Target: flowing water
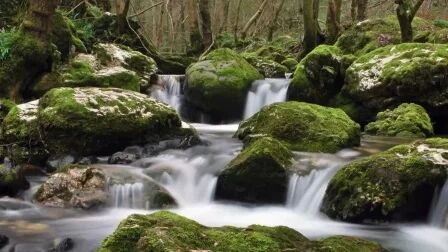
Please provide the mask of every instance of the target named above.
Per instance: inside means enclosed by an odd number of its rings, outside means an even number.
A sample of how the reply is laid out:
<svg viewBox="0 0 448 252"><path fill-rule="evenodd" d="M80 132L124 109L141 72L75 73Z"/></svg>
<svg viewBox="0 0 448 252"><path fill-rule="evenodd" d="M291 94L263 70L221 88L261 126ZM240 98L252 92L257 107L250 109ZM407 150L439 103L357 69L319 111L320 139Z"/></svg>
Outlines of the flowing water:
<svg viewBox="0 0 448 252"><path fill-rule="evenodd" d="M393 251L419 252L424 251L439 252L448 251L448 230L441 228L446 212L448 199L447 184L441 189L439 195L434 201L434 207L429 221L425 223L382 225L358 225L339 222L329 219L319 211L326 187L334 174L345 164L351 160L381 151L408 140L393 138L364 137L360 148L343 150L335 154L295 153L294 173L290 178L286 205L254 206L215 201L213 197L218 173L242 150L242 143L232 137L238 125L220 125L192 124L198 131L205 144L184 150L167 150L155 156L143 158L129 165L97 165L107 173L116 174L125 173L130 175L127 181L110 187L111 205L101 210L87 211L46 208L33 203L31 195L44 178L40 177L30 178L33 188L22 196L24 200L6 198L0 199L0 234L8 235L11 243L2 251L9 251L13 246L16 252L47 251L64 238L72 238L75 244L74 251L85 252L94 251L105 237L113 232L121 220L134 213L148 214L157 210L146 210L148 206L143 196L146 188L146 181L158 183L173 195L180 206L172 211L208 226L219 226L228 225L243 227L253 224L272 226L284 225L297 230L311 239L318 239L333 235L348 235L366 238L378 241ZM130 176L135 181L128 181Z"/></svg>
<svg viewBox="0 0 448 252"><path fill-rule="evenodd" d="M183 95L182 93L184 84L185 76L183 75L158 75L157 84L153 88L151 95L154 98L171 106L179 113L182 105L182 101Z"/></svg>

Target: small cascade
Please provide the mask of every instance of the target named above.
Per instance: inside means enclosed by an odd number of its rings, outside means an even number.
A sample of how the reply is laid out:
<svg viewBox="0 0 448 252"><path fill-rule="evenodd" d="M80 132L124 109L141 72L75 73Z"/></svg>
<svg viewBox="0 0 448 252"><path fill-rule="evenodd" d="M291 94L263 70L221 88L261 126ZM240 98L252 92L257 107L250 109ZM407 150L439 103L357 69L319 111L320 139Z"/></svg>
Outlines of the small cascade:
<svg viewBox="0 0 448 252"><path fill-rule="evenodd" d="M145 209L144 191L144 187L142 183L128 183L126 184L116 184L111 186L110 190L112 198L112 204L117 208Z"/></svg>
<svg viewBox="0 0 448 252"><path fill-rule="evenodd" d="M244 113L244 118L246 119L250 117L259 111L265 106L273 103L286 101L287 96L287 92L291 79L266 79L264 80L258 80L253 83L250 91L247 96L245 108Z"/></svg>
<svg viewBox="0 0 448 252"><path fill-rule="evenodd" d="M435 199L430 215L430 224L434 226L445 228L447 228L448 222L448 180L443 187L438 195L436 195Z"/></svg>
<svg viewBox="0 0 448 252"><path fill-rule="evenodd" d="M181 108L182 102L182 96L183 84L185 77L184 75L158 75L157 85L155 85L150 95L157 100L165 103L171 106L179 113Z"/></svg>

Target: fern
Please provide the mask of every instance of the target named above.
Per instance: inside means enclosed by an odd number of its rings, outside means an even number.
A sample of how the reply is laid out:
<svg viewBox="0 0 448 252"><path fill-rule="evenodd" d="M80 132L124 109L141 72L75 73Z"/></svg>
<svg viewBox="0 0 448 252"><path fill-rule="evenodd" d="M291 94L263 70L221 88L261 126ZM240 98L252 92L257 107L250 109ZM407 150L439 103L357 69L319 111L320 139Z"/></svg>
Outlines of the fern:
<svg viewBox="0 0 448 252"><path fill-rule="evenodd" d="M2 61L8 59L10 55L11 49L14 43L14 41L17 36L17 31L14 29L10 29L12 30L1 30L0 33L0 60Z"/></svg>

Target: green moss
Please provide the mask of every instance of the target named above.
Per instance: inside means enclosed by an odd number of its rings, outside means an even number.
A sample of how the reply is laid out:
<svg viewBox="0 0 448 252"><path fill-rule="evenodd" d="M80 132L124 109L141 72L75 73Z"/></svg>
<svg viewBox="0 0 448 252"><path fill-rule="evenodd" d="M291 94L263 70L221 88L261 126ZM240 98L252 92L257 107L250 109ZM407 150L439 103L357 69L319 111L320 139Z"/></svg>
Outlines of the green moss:
<svg viewBox="0 0 448 252"><path fill-rule="evenodd" d="M369 108L378 111L384 110L389 107L397 106L403 102L411 102L419 104L432 111L437 115L437 111L443 108L443 104L446 99L443 94L447 89L443 81L447 78L448 66L448 45L434 44L404 43L404 44L388 46L373 51L358 58L348 69L346 73L346 83L342 91L347 96Z"/></svg>
<svg viewBox="0 0 448 252"><path fill-rule="evenodd" d="M430 33L427 40L430 44L431 43L448 44L448 28L443 28L445 29L439 29L434 31Z"/></svg>
<svg viewBox="0 0 448 252"><path fill-rule="evenodd" d="M322 246L323 251L346 252L350 251L351 252L367 252L365 251L374 252L386 252L386 250L378 243L364 240L359 238L344 236L335 236L333 237L326 238L320 241Z"/></svg>
<svg viewBox="0 0 448 252"><path fill-rule="evenodd" d="M303 59L297 67L292 81L288 90L288 95L289 99L321 104L325 104L339 92L343 85L342 62L342 53L340 49L334 46L322 45L316 48Z"/></svg>
<svg viewBox="0 0 448 252"><path fill-rule="evenodd" d="M244 228L227 227L209 228L201 225L193 221L170 212L162 211L149 215L132 215L122 222L114 233L103 241L99 252L123 252L152 251L156 252L181 251L204 251L227 252L239 252L243 251L252 252L283 251L307 251L312 252L323 251L332 252L330 251L340 252L342 248L353 248L357 245L358 252L374 252L385 251L377 244L359 239L346 237L338 237L327 239L321 242L312 242L296 231L286 227L269 227L254 225ZM332 245L337 245L337 248Z"/></svg>
<svg viewBox="0 0 448 252"><path fill-rule="evenodd" d="M328 215L333 218L354 222L373 221L413 221L426 219L430 208L435 189L443 184L447 178L448 161L437 157L443 153L448 152L448 140L438 138L419 141L412 144L397 146L385 152L351 162L340 170L332 179L327 189L323 203L322 210Z"/></svg>
<svg viewBox="0 0 448 252"><path fill-rule="evenodd" d="M285 203L286 197L289 173L288 169L292 163L292 153L280 142L272 138L266 137L254 141L229 163L226 169L219 175L217 184L216 195L216 199L234 200L255 203Z"/></svg>
<svg viewBox="0 0 448 252"><path fill-rule="evenodd" d="M72 21L68 17L64 16L61 11L56 11L53 17L53 24L54 26L52 30L51 41L56 45L58 49L62 54L62 59L68 59L73 46L78 52L86 52L87 50L82 41L78 37L76 32L76 28Z"/></svg>
<svg viewBox="0 0 448 252"><path fill-rule="evenodd" d="M15 197L17 193L23 190L25 190L29 188L29 183L28 183L17 169L19 168L8 170L2 165L4 164L0 165L0 197L7 196L11 197Z"/></svg>
<svg viewBox="0 0 448 252"><path fill-rule="evenodd" d="M401 43L400 28L396 16L389 16L385 18L372 19L361 22L344 32L339 38L336 44L343 52L345 54L352 54L359 56L384 46ZM418 36L420 32L426 32L434 27L432 25L429 21L416 17L413 22L413 27L415 35Z"/></svg>
<svg viewBox="0 0 448 252"><path fill-rule="evenodd" d="M290 72L294 72L297 67L297 65L300 63L294 58L288 58L281 62L282 63L280 64L286 67L287 67L288 71Z"/></svg>
<svg viewBox="0 0 448 252"><path fill-rule="evenodd" d="M378 113L376 121L371 123L366 126L365 131L367 134L391 136L408 137L427 137L434 134L430 118L425 109L418 105L405 103L393 110L388 110Z"/></svg>
<svg viewBox="0 0 448 252"><path fill-rule="evenodd" d="M187 80L186 97L189 102L203 111L219 115L231 117L237 117L241 116L247 93L253 81L259 79L263 79L262 75L237 53L229 49L219 49L210 53L201 61L190 66L187 70Z"/></svg>
<svg viewBox="0 0 448 252"><path fill-rule="evenodd" d="M68 153L72 152L87 155L113 152L133 144L143 143L147 140L168 134L181 126L180 120L174 110L139 93L119 89L107 88L58 88L50 91L40 99L38 117L39 126L52 153Z"/></svg>
<svg viewBox="0 0 448 252"><path fill-rule="evenodd" d="M321 152L335 152L343 148L359 145L360 137L360 126L351 120L342 110L338 109L324 107L317 105L298 102L287 102L283 103L278 103L265 107L259 112L252 117L242 122L239 127L236 136L246 142L252 141L251 139L265 136L269 136L279 140L289 148L296 151Z"/></svg>
<svg viewBox="0 0 448 252"><path fill-rule="evenodd" d="M242 55L247 62L253 66L261 73L267 78L284 78L286 73L290 70L285 66L274 61L268 58L260 57L255 54L247 53L246 53Z"/></svg>

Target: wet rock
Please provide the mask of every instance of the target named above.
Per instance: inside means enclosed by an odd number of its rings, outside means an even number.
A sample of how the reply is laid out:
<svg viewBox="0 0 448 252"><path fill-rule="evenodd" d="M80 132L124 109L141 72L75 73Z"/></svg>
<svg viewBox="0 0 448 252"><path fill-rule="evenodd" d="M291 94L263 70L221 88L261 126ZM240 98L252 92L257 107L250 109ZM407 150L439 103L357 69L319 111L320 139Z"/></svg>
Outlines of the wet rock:
<svg viewBox="0 0 448 252"><path fill-rule="evenodd" d="M378 252L386 251L377 243L357 238L342 236L331 237L320 241L312 241L296 231L287 227L268 227L257 225L252 225L246 228L227 227L211 228L203 226L196 222L168 211L161 211L150 215L132 215L122 221L116 231L102 242L99 252L131 251L307 251L311 252L326 251L330 252L349 251Z"/></svg>
<svg viewBox="0 0 448 252"><path fill-rule="evenodd" d="M56 248L50 250L47 252L60 252L71 251L74 247L75 243L74 243L73 239L69 238L66 238L61 241L60 241L56 247Z"/></svg>
<svg viewBox="0 0 448 252"><path fill-rule="evenodd" d="M65 155L63 156L53 156L48 159L46 163L46 171L51 173L52 172L56 171L58 169L71 164L74 164L75 162L76 161L74 156L70 155Z"/></svg>
<svg viewBox="0 0 448 252"><path fill-rule="evenodd" d="M28 181L27 181L23 175L23 174L20 169L16 168L18 169L13 168L9 169L5 168L4 165L0 165L0 197L3 196L7 196L12 197L16 196L19 192L29 189L30 186Z"/></svg>
<svg viewBox="0 0 448 252"><path fill-rule="evenodd" d="M0 249L4 248L7 244L8 245L9 242L9 238L7 236L0 234Z"/></svg>
<svg viewBox="0 0 448 252"><path fill-rule="evenodd" d="M219 175L217 185L215 197L219 200L231 200L252 203L278 203L280 204L285 203L287 191L289 173L288 169L292 163L292 153L282 144L278 141L267 137L256 140L246 148L233 160L229 164L225 170Z"/></svg>
<svg viewBox="0 0 448 252"><path fill-rule="evenodd" d="M143 147L139 146L128 146L130 147L126 147L123 151L125 153L133 154L134 155L138 158L140 158L142 156L144 149Z"/></svg>
<svg viewBox="0 0 448 252"><path fill-rule="evenodd" d="M268 136L278 140L287 147L292 150L310 152L336 152L341 149L349 147L360 145L360 126L349 118L347 114L340 109L330 108L312 104L291 101L293 102L289 102L277 103L269 106L265 106L262 110L250 118L241 122L235 135L247 145L255 139Z"/></svg>
<svg viewBox="0 0 448 252"><path fill-rule="evenodd" d="M203 60L193 64L188 68L186 73L187 83L185 93L186 101L207 114L214 117L217 121L222 120L240 118L242 115L247 92L250 88L253 81L264 78L261 74L243 58L237 53L229 49L218 49L205 56Z"/></svg>
<svg viewBox="0 0 448 252"><path fill-rule="evenodd" d="M107 204L107 183L105 174L101 170L85 166L73 166L69 167L65 166L66 171L62 171L53 175L40 187L35 196L36 200L40 203L46 206L63 208L72 207L76 208L89 209Z"/></svg>
<svg viewBox="0 0 448 252"><path fill-rule="evenodd" d="M137 160L137 155L129 153L121 152L117 152L112 155L109 160L109 164L129 164Z"/></svg>
<svg viewBox="0 0 448 252"><path fill-rule="evenodd" d="M322 206L322 211L332 218L350 222L364 222L415 221L427 219L436 188L441 188L447 179L448 163L448 140L441 138L433 138L417 141L411 144L395 146L387 151L353 161L339 170L330 182L326 191Z"/></svg>
<svg viewBox="0 0 448 252"><path fill-rule="evenodd" d="M94 164L99 162L98 158L94 156L91 156L87 157L82 157L77 163L77 164L82 165L89 165Z"/></svg>

